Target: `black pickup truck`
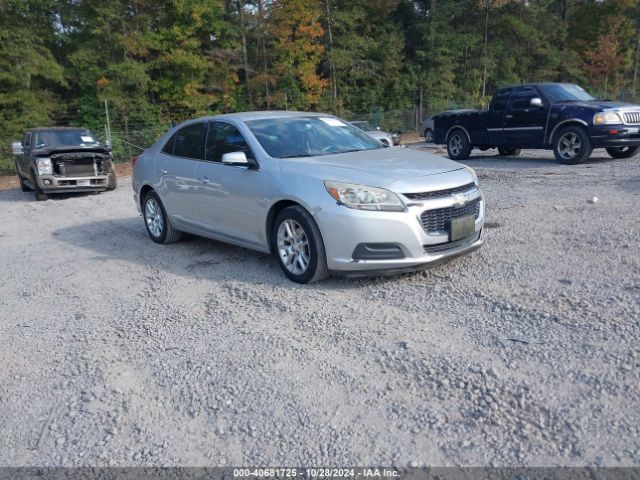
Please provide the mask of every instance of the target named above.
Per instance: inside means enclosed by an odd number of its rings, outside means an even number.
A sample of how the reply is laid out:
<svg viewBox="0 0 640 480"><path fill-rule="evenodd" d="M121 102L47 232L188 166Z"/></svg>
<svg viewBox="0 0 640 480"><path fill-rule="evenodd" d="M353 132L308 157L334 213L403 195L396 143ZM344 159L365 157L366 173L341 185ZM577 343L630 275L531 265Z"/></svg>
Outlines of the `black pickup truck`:
<svg viewBox="0 0 640 480"><path fill-rule="evenodd" d="M557 161L567 164L578 164L588 159L594 148L605 148L609 155L615 158L630 158L640 150L640 106L626 103L597 100L577 85L560 83L540 83L514 86L499 89L495 94L487 111L474 111L444 112L434 117L434 143L447 145L449 157L456 160L463 160L469 157L473 147L483 150L498 148L499 154L507 156L518 155L521 148L553 150Z"/></svg>

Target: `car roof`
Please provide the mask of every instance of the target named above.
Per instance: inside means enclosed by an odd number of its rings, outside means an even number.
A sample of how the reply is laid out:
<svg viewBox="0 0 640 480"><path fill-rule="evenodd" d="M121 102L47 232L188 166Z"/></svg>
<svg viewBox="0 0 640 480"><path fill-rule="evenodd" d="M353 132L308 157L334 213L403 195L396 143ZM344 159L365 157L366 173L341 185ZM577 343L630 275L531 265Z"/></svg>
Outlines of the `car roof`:
<svg viewBox="0 0 640 480"><path fill-rule="evenodd" d="M566 82L540 82L538 83L533 83L517 84L504 86L497 89L496 91L501 91L509 89L527 87L533 88L534 87L553 85L575 85L574 83Z"/></svg>
<svg viewBox="0 0 640 480"><path fill-rule="evenodd" d="M224 114L207 117L205 118L218 119L234 119L242 121L247 121L265 119L290 118L297 117L310 117L331 116L331 114L314 112L292 111L251 111L249 112L243 112Z"/></svg>
<svg viewBox="0 0 640 480"><path fill-rule="evenodd" d="M31 132L52 131L85 131L89 130L88 128L80 127L39 127L35 128L27 129L26 132Z"/></svg>

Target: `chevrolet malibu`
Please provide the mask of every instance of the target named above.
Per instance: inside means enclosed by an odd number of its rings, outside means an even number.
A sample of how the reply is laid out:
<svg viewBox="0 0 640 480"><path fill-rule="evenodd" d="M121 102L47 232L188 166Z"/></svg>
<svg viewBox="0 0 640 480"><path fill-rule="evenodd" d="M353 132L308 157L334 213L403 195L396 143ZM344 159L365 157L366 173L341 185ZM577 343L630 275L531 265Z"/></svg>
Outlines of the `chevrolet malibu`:
<svg viewBox="0 0 640 480"><path fill-rule="evenodd" d="M149 236L154 242L165 244L179 241L182 231L275 255L284 274L295 282L306 283L321 280L331 274L354 275L375 275L420 269L479 248L483 242L484 201L474 170L459 163L419 151L398 147L387 147L341 119L330 115L302 112L251 112L208 117L188 121L173 128L155 144L134 160L133 177L134 200L143 217Z"/></svg>

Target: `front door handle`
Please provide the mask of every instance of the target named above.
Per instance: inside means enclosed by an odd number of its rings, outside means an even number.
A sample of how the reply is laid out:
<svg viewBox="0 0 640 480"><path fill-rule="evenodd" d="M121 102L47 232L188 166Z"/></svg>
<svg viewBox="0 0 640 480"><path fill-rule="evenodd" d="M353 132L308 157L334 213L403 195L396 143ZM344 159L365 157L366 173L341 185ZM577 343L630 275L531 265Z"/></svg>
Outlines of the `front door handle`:
<svg viewBox="0 0 640 480"><path fill-rule="evenodd" d="M209 184L210 182L210 180L206 177L202 177L201 179L200 177L200 182L204 184Z"/></svg>
<svg viewBox="0 0 640 480"><path fill-rule="evenodd" d="M510 120L513 119L513 115L506 115L505 118L506 120Z"/></svg>
<svg viewBox="0 0 640 480"><path fill-rule="evenodd" d="M165 175L169 172L168 171L164 169L160 169L159 172L160 170L161 175Z"/></svg>

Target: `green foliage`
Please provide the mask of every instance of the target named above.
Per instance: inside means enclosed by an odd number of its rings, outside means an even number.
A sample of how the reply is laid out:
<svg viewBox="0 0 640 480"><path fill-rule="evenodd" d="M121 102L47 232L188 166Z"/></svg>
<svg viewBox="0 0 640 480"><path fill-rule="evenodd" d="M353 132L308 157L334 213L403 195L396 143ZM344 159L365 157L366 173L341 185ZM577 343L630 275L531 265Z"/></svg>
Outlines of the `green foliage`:
<svg viewBox="0 0 640 480"><path fill-rule="evenodd" d="M598 95L629 98L640 94L640 0L102 0L0 0L0 137L4 138L0 151L6 153L10 140L19 138L25 128L56 124L84 125L104 136L105 100L109 105L115 152L127 159L156 138L169 124L200 115L262 108L323 109L350 116L361 114L390 128L405 128L416 120L406 110L421 105L424 112L436 112L446 108L485 105L495 88L501 85L537 81L571 81L584 85Z"/></svg>

